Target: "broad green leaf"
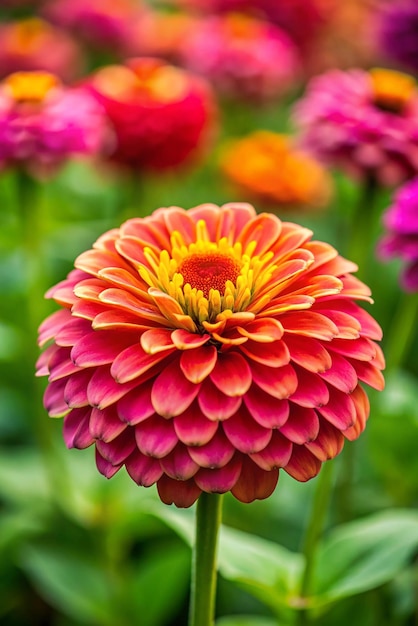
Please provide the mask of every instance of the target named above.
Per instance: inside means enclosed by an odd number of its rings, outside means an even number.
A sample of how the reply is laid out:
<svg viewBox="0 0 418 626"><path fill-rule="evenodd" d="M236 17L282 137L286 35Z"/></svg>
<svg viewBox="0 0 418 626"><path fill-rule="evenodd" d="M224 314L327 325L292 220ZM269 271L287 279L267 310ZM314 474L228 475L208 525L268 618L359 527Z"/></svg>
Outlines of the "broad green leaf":
<svg viewBox="0 0 418 626"><path fill-rule="evenodd" d="M395 510L377 514L367 518L338 527L324 540L318 554L315 582L316 597L314 601L314 605L321 605L375 588L389 581L404 568L418 548L418 512L405 510Z"/></svg>

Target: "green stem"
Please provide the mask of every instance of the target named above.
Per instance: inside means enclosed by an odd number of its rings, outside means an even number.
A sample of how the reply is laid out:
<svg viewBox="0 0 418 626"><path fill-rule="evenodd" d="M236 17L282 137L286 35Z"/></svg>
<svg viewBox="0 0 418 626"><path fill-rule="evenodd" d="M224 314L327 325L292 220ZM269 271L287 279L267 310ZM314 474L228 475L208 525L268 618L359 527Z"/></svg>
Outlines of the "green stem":
<svg viewBox="0 0 418 626"><path fill-rule="evenodd" d="M222 496L218 494L212 494L202 493L197 502L196 521L196 533L192 564L191 597L189 621L189 626L213 626L214 622L216 587L217 573L216 575L217 543L222 514Z"/></svg>
<svg viewBox="0 0 418 626"><path fill-rule="evenodd" d="M322 534L332 491L333 479L333 463L327 462L323 466L317 480L316 488L313 499L310 517L307 525L302 552L305 558L305 568L302 577L300 595L302 599L306 601L309 597L312 589L318 544ZM299 624L302 625L309 623L308 608L304 608L300 611L299 618Z"/></svg>
<svg viewBox="0 0 418 626"><path fill-rule="evenodd" d="M372 244L376 204L378 189L376 181L373 177L368 177L360 187L360 194L355 208L353 214L351 224L351 231L348 243L347 257L358 265L359 269L357 273L360 279L365 280L367 273L368 265L372 248Z"/></svg>
<svg viewBox="0 0 418 626"><path fill-rule="evenodd" d="M397 368L401 366L405 360L411 347L417 329L418 307L418 294L404 294L399 303L389 330L389 334L386 343L385 353L388 368Z"/></svg>

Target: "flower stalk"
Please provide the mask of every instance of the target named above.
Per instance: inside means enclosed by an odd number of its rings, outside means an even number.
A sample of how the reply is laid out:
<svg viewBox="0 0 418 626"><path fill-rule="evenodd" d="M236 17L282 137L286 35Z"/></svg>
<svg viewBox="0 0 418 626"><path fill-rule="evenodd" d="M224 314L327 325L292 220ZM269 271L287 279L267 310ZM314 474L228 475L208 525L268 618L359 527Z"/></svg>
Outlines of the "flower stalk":
<svg viewBox="0 0 418 626"><path fill-rule="evenodd" d="M192 561L191 598L189 620L189 626L213 626L214 622L216 589L217 576L216 571L218 537L222 514L222 494L209 494L203 492L197 501L196 520L196 533Z"/></svg>

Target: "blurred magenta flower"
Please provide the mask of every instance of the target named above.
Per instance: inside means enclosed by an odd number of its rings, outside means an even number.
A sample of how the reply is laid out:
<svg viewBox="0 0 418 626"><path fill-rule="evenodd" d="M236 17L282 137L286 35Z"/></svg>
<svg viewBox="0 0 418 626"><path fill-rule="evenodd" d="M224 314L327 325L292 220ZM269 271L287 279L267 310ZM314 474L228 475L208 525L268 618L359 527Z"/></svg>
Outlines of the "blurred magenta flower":
<svg viewBox="0 0 418 626"><path fill-rule="evenodd" d="M370 289L351 274L358 266L343 258L328 244L311 240L311 231L267 213L257 215L249 204L201 205L186 211L178 207L160 208L148 217L131 219L100 237L91 250L79 255L69 276L46 294L62 307L43 322L40 329L40 344L46 348L38 361L38 375L50 376L43 403L52 417L64 417L64 437L67 447L84 448L95 444L97 468L109 479L124 465L133 480L144 487L156 483L162 502L189 507L202 492L231 493L242 503L268 497L276 487L280 467L301 482L317 475L323 462L339 454L346 439L356 439L363 430L370 410L363 383L382 390L384 358L376 341L382 337L379 325L356 301L370 302Z"/></svg>
<svg viewBox="0 0 418 626"><path fill-rule="evenodd" d="M103 110L89 93L82 89L64 87L56 76L45 72L18 72L12 74L0 82L0 164L1 168L17 166L26 168L31 174L43 177L52 173L70 157L96 154L102 148L104 143L110 140L106 117Z"/></svg>
<svg viewBox="0 0 418 626"><path fill-rule="evenodd" d="M418 3L414 0L401 0L394 3L387 2L381 7L377 21L377 36L380 49L387 59L398 64L403 68L417 74L418 72Z"/></svg>
<svg viewBox="0 0 418 626"><path fill-rule="evenodd" d="M188 33L184 41L181 58L185 67L204 76L212 83L219 94L232 99L243 99L257 103L279 98L291 87L295 85L300 76L300 61L296 47L287 34L273 24L238 13L213 16L200 19Z"/></svg>
<svg viewBox="0 0 418 626"><path fill-rule="evenodd" d="M73 32L76 36L91 46L105 50L111 55L129 53L133 26L142 13L141 3L136 0L87 0L50 0L43 9L43 14L54 23Z"/></svg>
<svg viewBox="0 0 418 626"><path fill-rule="evenodd" d="M230 140L223 148L221 154L220 167L227 179L254 201L273 210L296 208L300 210L322 207L328 204L332 193L332 179L326 169L313 157L293 147L292 137L268 131L259 131L253 132L242 138Z"/></svg>
<svg viewBox="0 0 418 626"><path fill-rule="evenodd" d="M21 71L43 70L55 74L65 81L70 81L81 74L83 64L81 52L74 39L67 33L38 18L28 18L21 21L0 23L0 79L14 72Z"/></svg>
<svg viewBox="0 0 418 626"><path fill-rule="evenodd" d="M161 60L150 58L138 58L127 61L125 65L107 66L98 70L88 81L91 90L99 102L103 105L116 133L116 147L109 157L112 161L131 168L160 170L177 167L196 158L198 154L206 149L214 131L216 112L216 106L210 86L204 80Z"/></svg>
<svg viewBox="0 0 418 626"><path fill-rule="evenodd" d="M348 174L360 179L373 179L384 186L397 185L418 173L418 90L413 76L386 69L373 69L369 71L353 69L347 71L333 70L312 79L308 84L306 93L294 107L294 118L300 129L300 144L331 166L343 168Z"/></svg>
<svg viewBox="0 0 418 626"><path fill-rule="evenodd" d="M382 238L378 246L378 252L383 259L401 258L405 265L402 275L402 285L405 290L411 292L418 292L418 177L404 185L396 192L393 204L388 208L383 217L383 222L388 232Z"/></svg>

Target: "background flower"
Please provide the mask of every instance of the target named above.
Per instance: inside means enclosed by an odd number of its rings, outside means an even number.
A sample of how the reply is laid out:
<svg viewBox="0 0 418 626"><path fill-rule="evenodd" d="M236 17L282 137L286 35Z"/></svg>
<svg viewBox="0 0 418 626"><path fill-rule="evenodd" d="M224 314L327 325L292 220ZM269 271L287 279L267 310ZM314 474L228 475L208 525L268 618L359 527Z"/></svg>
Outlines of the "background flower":
<svg viewBox="0 0 418 626"><path fill-rule="evenodd" d="M383 259L400 258L405 262L405 268L402 273L402 285L407 291L418 292L418 179L414 179L399 189L395 195L393 204L387 209L383 217L383 222L388 232L380 241L378 249Z"/></svg>
<svg viewBox="0 0 418 626"><path fill-rule="evenodd" d="M389 61L395 62L402 68L417 74L418 72L418 4L413 0L402 0L395 3L385 2L376 17L377 40L381 51Z"/></svg>
<svg viewBox="0 0 418 626"><path fill-rule="evenodd" d="M346 71L332 70L311 80L308 85L305 94L295 106L295 120L300 130L301 145L331 165L341 168L358 179L373 178L383 185L397 185L418 172L418 91L413 77L390 70L374 69L369 72L361 70L350 70Z"/></svg>
<svg viewBox="0 0 418 626"><path fill-rule="evenodd" d="M276 485L280 467L298 480L305 481L319 473L322 462L339 454L346 439L356 439L364 428L370 409L362 382L382 390L383 355L375 341L382 337L378 323L354 301L370 301L370 290L350 273L357 267L340 256L330 245L311 240L311 231L268 214L257 215L251 204L217 206L206 204L187 211L179 208L160 209L144 219L133 219L100 237L93 249L79 256L69 277L47 293L63 307L41 324L40 343L48 344L38 364L38 374L50 376L44 400L50 416L64 416L64 437L68 447L85 448L95 443L98 470L109 478L123 466L139 485L149 486L156 483L163 502L189 507L202 492L230 492L243 503L270 496Z"/></svg>

